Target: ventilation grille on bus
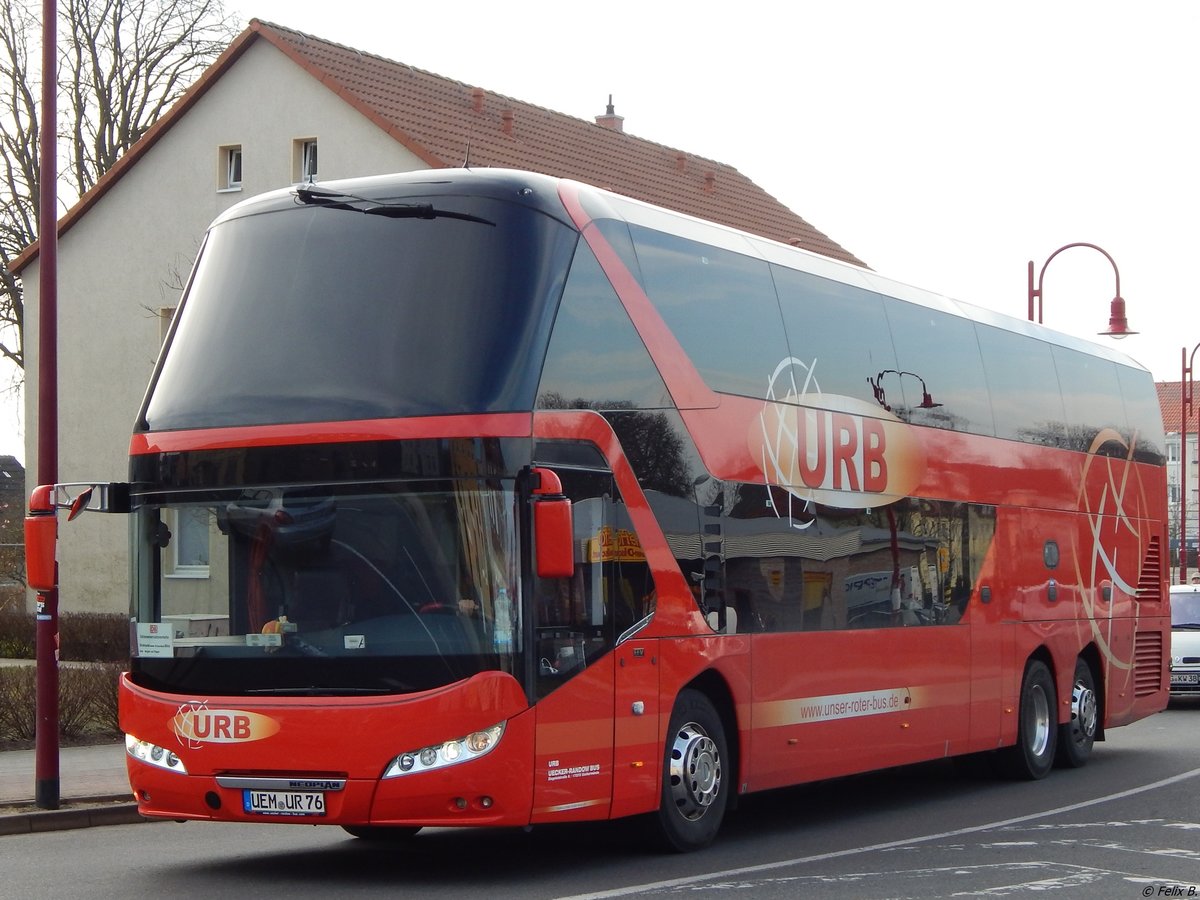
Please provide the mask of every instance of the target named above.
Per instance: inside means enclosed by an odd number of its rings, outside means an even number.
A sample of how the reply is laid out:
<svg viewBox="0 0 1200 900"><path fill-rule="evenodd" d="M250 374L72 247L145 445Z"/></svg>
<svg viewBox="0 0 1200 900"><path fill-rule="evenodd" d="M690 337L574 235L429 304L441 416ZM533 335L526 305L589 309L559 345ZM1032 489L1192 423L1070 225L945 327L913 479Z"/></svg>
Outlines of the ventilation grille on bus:
<svg viewBox="0 0 1200 900"><path fill-rule="evenodd" d="M1162 602L1162 564L1160 540L1158 536L1152 536L1141 569L1138 582L1136 599L1140 602Z"/></svg>
<svg viewBox="0 0 1200 900"><path fill-rule="evenodd" d="M1161 690L1163 677L1163 637L1161 631L1138 631L1135 635L1134 662L1134 689L1135 697L1148 696Z"/></svg>

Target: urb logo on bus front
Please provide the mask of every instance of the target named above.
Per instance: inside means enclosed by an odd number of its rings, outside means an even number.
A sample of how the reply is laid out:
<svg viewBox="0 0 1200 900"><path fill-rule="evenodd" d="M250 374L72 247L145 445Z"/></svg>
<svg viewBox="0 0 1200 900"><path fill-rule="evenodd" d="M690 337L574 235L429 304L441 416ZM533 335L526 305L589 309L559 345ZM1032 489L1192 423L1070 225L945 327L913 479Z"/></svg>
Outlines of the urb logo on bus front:
<svg viewBox="0 0 1200 900"><path fill-rule="evenodd" d="M206 743L242 743L260 740L272 736L280 730L280 725L276 720L261 714L242 710L226 709L209 709L206 702L194 702L181 705L171 722L172 728L181 745L191 749L199 749Z"/></svg>

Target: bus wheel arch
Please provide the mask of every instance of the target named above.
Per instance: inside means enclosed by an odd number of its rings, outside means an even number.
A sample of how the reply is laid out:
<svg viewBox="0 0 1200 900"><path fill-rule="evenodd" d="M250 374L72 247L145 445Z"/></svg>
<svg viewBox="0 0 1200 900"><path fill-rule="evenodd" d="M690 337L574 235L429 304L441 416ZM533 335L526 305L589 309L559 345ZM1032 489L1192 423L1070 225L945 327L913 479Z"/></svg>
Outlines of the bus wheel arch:
<svg viewBox="0 0 1200 900"><path fill-rule="evenodd" d="M1099 688L1095 663L1086 651L1076 659L1069 689L1071 694L1067 700L1070 708L1069 718L1059 726L1057 743L1056 764L1067 768L1080 768L1088 762L1095 740L1099 739L1103 713L1103 696Z"/></svg>
<svg viewBox="0 0 1200 900"><path fill-rule="evenodd" d="M1048 775L1055 761L1059 731L1057 695L1053 673L1049 659L1043 653L1035 653L1026 662L1020 690L1018 709L1018 730L1016 743L998 752L1001 771L1009 777L1024 780L1039 780Z"/></svg>
<svg viewBox="0 0 1200 900"><path fill-rule="evenodd" d="M708 846L714 839L721 825L737 775L737 770L730 752L726 720L701 682L694 682L679 692L673 707L665 740L659 808L654 815L657 834L665 848L677 852L688 852Z"/></svg>

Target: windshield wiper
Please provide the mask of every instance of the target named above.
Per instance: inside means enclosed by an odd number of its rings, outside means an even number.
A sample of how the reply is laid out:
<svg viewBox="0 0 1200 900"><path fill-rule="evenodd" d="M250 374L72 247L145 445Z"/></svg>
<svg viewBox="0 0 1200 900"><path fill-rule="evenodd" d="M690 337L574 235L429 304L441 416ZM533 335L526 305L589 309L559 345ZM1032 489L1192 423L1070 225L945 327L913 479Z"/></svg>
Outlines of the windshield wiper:
<svg viewBox="0 0 1200 900"><path fill-rule="evenodd" d="M495 223L486 219L468 214L437 208L429 203L405 203L376 201L350 194L320 190L310 186L296 188L295 194L299 201L307 205L319 205L323 208L347 210L364 214L399 219L405 218L424 219L448 218L488 225L494 227Z"/></svg>
<svg viewBox="0 0 1200 900"><path fill-rule="evenodd" d="M1200 623L1172 623L1172 630L1200 630Z"/></svg>

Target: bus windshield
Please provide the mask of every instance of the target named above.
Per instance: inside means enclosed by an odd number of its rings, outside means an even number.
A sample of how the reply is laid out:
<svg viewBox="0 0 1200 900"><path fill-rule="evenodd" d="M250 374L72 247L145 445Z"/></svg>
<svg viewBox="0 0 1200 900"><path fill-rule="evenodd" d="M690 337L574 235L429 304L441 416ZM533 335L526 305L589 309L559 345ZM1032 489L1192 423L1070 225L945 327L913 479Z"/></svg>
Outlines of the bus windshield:
<svg viewBox="0 0 1200 900"><path fill-rule="evenodd" d="M424 218L367 215L345 204L303 205L297 202L222 221L210 229L138 426L150 431L532 409L541 357L578 234L545 214L515 203L478 197L439 196L436 200L440 214Z"/></svg>
<svg viewBox="0 0 1200 900"><path fill-rule="evenodd" d="M522 650L515 489L512 481L458 479L425 483L400 482L355 489L269 487L220 492L203 498L147 503L135 511L135 602L136 638L133 672L148 686L166 690L231 694L404 693L441 686L489 669L519 673Z"/></svg>

